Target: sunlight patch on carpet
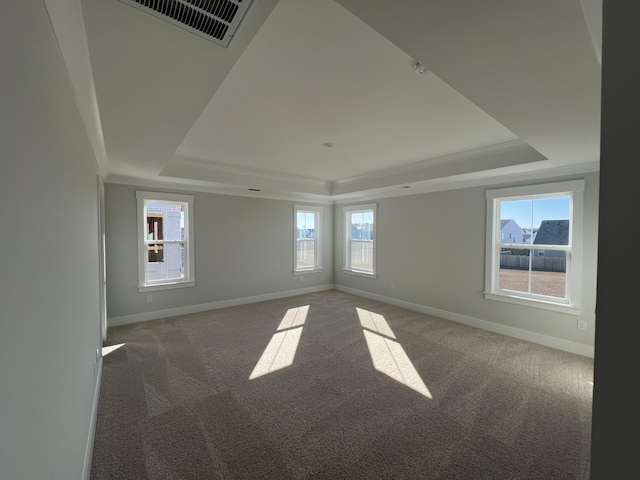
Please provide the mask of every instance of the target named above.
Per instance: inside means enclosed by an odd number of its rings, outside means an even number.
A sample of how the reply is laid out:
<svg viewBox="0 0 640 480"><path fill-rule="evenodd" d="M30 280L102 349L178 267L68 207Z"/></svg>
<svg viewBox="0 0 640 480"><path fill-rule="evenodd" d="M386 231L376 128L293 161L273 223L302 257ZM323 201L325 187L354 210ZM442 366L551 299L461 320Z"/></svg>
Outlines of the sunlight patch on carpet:
<svg viewBox="0 0 640 480"><path fill-rule="evenodd" d="M391 338L396 338L393 332L383 316L360 308L356 308L361 324L364 328L363 331L373 364L375 369L430 399L433 397L401 345Z"/></svg>
<svg viewBox="0 0 640 480"><path fill-rule="evenodd" d="M274 334L271 340L255 367L249 378L253 379L273 372L287 367L293 364L294 359L302 331L303 327L296 328Z"/></svg>
<svg viewBox="0 0 640 480"><path fill-rule="evenodd" d="M104 357L109 354L125 345L126 345L126 343L122 343L120 344L102 347L102 356Z"/></svg>
<svg viewBox="0 0 640 480"><path fill-rule="evenodd" d="M280 324L277 329L278 331L273 336L249 377L250 380L273 372L287 367L293 364L293 363L304 324L309 310L309 305L290 308L285 314Z"/></svg>
<svg viewBox="0 0 640 480"><path fill-rule="evenodd" d="M361 326L375 332L377 332L391 338L396 338L393 332L383 315L378 314L364 309L356 308L360 320Z"/></svg>
<svg viewBox="0 0 640 480"><path fill-rule="evenodd" d="M306 319L307 314L309 309L309 304L304 306L289 309L286 313L277 329L278 331L291 328L300 326L304 324Z"/></svg>

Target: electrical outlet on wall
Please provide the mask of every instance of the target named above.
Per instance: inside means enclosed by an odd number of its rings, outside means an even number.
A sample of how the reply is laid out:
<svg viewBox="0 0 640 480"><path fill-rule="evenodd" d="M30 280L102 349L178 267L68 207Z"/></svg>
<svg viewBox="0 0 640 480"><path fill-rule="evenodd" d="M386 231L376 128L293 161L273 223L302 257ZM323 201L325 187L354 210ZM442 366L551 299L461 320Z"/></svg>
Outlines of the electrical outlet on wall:
<svg viewBox="0 0 640 480"><path fill-rule="evenodd" d="M587 331L588 324L586 320L582 319L578 319L577 322L577 326L578 330L585 331Z"/></svg>
<svg viewBox="0 0 640 480"><path fill-rule="evenodd" d="M393 283L391 283L390 287L391 291L395 291L395 284Z"/></svg>
<svg viewBox="0 0 640 480"><path fill-rule="evenodd" d="M150 294L149 293L146 297L147 304L148 303L152 303L152 295Z"/></svg>

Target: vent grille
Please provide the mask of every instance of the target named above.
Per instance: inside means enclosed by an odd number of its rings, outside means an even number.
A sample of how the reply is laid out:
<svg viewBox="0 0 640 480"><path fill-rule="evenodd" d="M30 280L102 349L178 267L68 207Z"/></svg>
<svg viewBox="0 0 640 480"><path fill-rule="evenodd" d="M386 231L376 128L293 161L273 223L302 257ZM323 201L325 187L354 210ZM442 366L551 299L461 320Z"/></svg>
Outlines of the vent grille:
<svg viewBox="0 0 640 480"><path fill-rule="evenodd" d="M183 29L191 32L226 48L234 35L252 0L120 0L121 2L139 9L164 20Z"/></svg>

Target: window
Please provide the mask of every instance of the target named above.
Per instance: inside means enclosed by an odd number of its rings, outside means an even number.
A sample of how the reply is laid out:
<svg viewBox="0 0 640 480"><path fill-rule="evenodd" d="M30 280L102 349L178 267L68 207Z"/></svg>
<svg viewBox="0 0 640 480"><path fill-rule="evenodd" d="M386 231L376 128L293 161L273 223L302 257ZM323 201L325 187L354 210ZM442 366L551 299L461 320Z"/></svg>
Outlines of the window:
<svg viewBox="0 0 640 480"><path fill-rule="evenodd" d="M360 274L370 276L375 276L376 256L375 248L376 238L376 204L368 204L343 207L345 223L344 271L351 273Z"/></svg>
<svg viewBox="0 0 640 480"><path fill-rule="evenodd" d="M138 203L139 275L139 291L156 290L191 286L195 284L193 233L193 196L139 191L136 194Z"/></svg>
<svg viewBox="0 0 640 480"><path fill-rule="evenodd" d="M307 273L321 271L322 267L321 243L322 241L322 216L323 208L319 207L302 205L294 205L294 242L295 246L294 259L294 273Z"/></svg>
<svg viewBox="0 0 640 480"><path fill-rule="evenodd" d="M576 314L580 313L582 230L582 209L584 180L492 190L487 191L487 242L485 288L485 298L532 306ZM521 240L525 233L531 234L528 241ZM507 228L510 234L505 235Z"/></svg>

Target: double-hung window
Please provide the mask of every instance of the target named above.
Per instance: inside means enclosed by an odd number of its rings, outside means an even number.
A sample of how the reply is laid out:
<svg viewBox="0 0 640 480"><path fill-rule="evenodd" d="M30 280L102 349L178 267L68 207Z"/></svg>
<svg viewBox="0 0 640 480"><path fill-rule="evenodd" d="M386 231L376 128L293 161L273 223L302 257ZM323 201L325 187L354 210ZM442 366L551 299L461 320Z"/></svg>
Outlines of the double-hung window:
<svg viewBox="0 0 640 480"><path fill-rule="evenodd" d="M345 229L344 234L345 243L344 248L344 270L349 273L360 274L370 276L375 276L376 268L376 204L368 204L364 205L356 205L343 207Z"/></svg>
<svg viewBox="0 0 640 480"><path fill-rule="evenodd" d="M487 242L485 288L486 298L576 314L580 313L582 236L582 211L584 180L492 190L487 191Z"/></svg>
<svg viewBox="0 0 640 480"><path fill-rule="evenodd" d="M295 247L294 256L294 274L299 273L307 273L322 271L322 216L323 208L318 206L294 205L294 243Z"/></svg>
<svg viewBox="0 0 640 480"><path fill-rule="evenodd" d="M193 213L193 196L153 192L136 192L138 208L138 251L139 291L156 290L191 286L195 285Z"/></svg>

